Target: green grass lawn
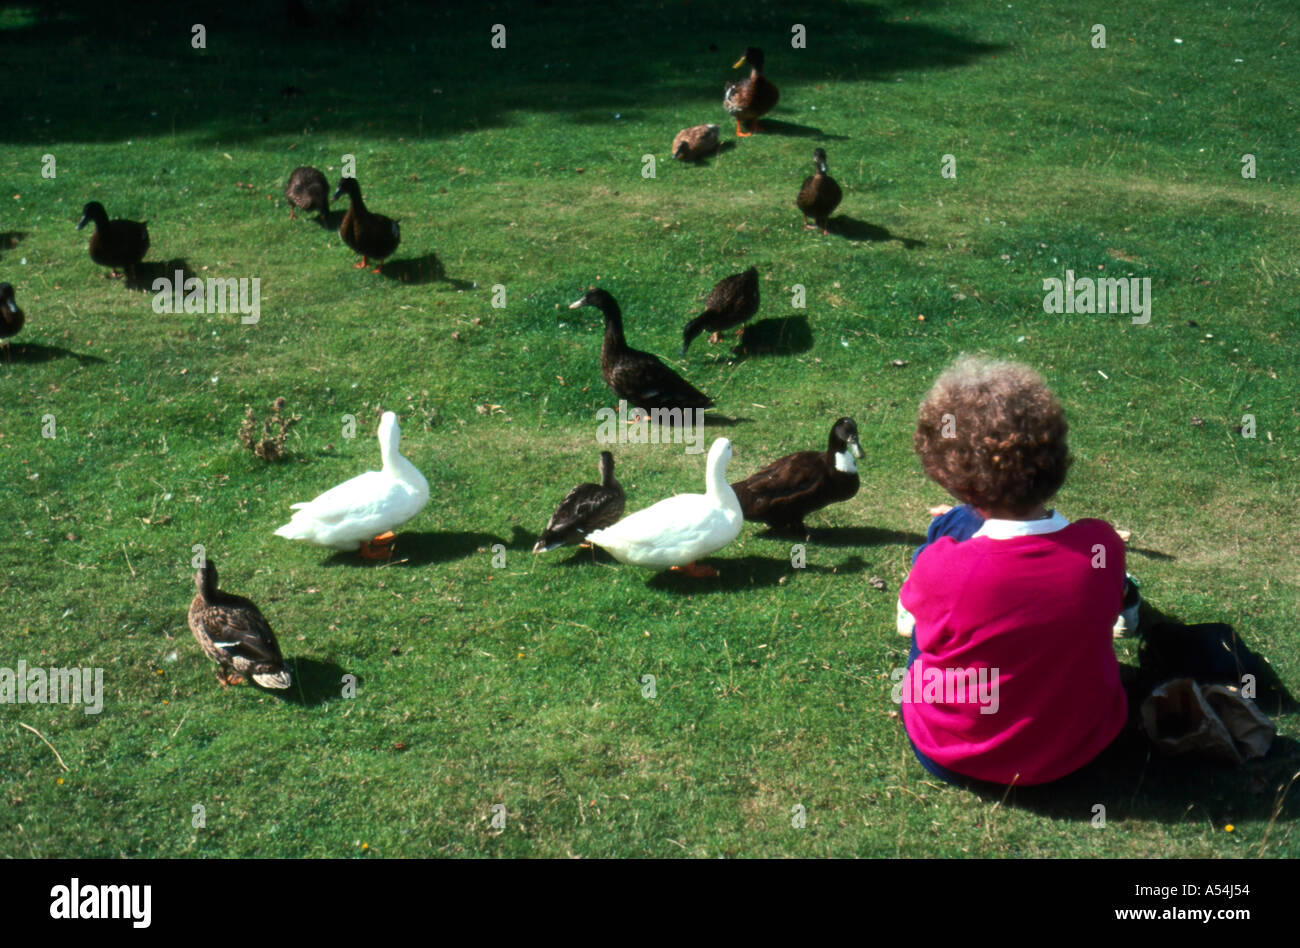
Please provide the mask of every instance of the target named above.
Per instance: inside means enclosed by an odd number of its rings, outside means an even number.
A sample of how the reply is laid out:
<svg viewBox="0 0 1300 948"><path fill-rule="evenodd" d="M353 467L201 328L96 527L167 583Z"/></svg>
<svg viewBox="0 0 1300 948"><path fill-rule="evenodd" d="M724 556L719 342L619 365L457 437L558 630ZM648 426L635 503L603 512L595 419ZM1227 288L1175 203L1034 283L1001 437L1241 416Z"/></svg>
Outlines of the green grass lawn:
<svg viewBox="0 0 1300 948"><path fill-rule="evenodd" d="M917 403L938 372L963 350L1021 359L1041 370L1067 407L1076 462L1057 506L1134 531L1128 560L1148 602L1189 622L1228 621L1295 688L1300 681L1298 494L1297 114L1292 93L1300 14L1283 0L1249 4L1014 3L780 4L670 1L605 7L517 3L431 13L418 3L365 3L365 19L340 25L329 2L314 28L288 27L276 4L231 2L200 15L168 4L124 22L106 5L66 2L46 18L19 3L0 7L0 52L8 68L0 143L0 279L13 283L28 324L0 360L0 494L10 525L0 539L1 662L104 668L104 712L54 705L0 705L0 832L20 856L1276 856L1300 854L1300 723L1282 714L1273 754L1241 771L1159 762L1043 806L985 798L938 784L914 762L888 691L908 649L893 629L896 594L941 491L923 477L910 445ZM789 543L752 526L712 559L722 578L693 582L567 551L532 557L532 541L569 487L596 476L596 410L613 402L599 372L600 314L566 307L597 280L622 303L630 344L661 354L719 403L709 434L734 441L733 480L791 450L821 447L836 416L856 417L866 454L860 495L811 519L831 535L795 570ZM374 428L381 407L400 414L404 451L431 482L431 501L382 566L271 536L293 504L379 463ZM288 695L219 686L186 627L196 543L217 561L224 587L259 603L299 673ZM87 200L150 225L149 273L260 279L261 320L246 326L237 314L155 314L150 292L105 279L74 226ZM382 276L359 270L334 231L289 216L280 190L293 166L315 164L334 182L349 154L370 208L401 220L403 243ZM679 361L680 331L714 281L757 264L770 345L742 357L701 340ZM1153 317L1045 314L1042 280L1064 274L1151 278ZM615 445L629 512L703 484L703 458L673 445ZM782 96L768 132L736 142L720 93L745 45L761 46ZM805 232L792 200L821 145L845 194L836 235ZM278 465L253 457L235 438L248 404L262 415L279 395L301 416ZM669 160L676 130L715 121L732 147L698 167ZM792 23L807 26L807 49L790 48ZM1233 432L1247 413L1257 420L1253 440ZM507 26L506 49L490 47L492 24ZM207 49L190 46L193 23L205 23ZM1092 48L1092 24L1106 25L1107 48Z"/></svg>

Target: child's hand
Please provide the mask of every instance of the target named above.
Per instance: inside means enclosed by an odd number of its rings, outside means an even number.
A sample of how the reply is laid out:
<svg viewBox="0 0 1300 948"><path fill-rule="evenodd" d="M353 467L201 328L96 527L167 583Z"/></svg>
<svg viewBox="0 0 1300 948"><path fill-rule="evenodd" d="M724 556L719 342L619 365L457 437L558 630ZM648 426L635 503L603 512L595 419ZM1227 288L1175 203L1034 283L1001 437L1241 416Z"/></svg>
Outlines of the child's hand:
<svg viewBox="0 0 1300 948"><path fill-rule="evenodd" d="M932 518L938 517L948 513L953 509L952 505L944 504L929 508L929 513Z"/></svg>

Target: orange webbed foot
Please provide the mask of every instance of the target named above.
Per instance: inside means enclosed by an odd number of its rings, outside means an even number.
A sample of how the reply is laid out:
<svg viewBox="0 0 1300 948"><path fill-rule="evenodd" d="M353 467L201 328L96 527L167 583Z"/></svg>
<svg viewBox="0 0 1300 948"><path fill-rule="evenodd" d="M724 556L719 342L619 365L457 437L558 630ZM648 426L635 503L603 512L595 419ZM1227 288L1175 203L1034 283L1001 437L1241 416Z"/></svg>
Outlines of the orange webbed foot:
<svg viewBox="0 0 1300 948"><path fill-rule="evenodd" d="M360 556L369 559L390 559L392 555L392 546L395 540L395 534L390 531L375 537L370 541L363 541L360 548Z"/></svg>
<svg viewBox="0 0 1300 948"><path fill-rule="evenodd" d="M693 562L682 566L675 566L671 567L671 571L681 572L690 577L699 579L704 578L716 578L719 574L717 570L708 566L703 566Z"/></svg>

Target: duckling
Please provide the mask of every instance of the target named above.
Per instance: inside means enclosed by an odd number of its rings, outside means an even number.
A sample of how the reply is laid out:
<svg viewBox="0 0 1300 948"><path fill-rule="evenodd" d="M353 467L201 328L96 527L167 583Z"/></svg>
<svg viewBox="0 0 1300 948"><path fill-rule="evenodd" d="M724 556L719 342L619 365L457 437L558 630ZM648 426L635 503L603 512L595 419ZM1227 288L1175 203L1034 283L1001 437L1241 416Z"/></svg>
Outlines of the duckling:
<svg viewBox="0 0 1300 948"><path fill-rule="evenodd" d="M614 461L611 452L603 451L600 455L600 484L584 483L573 488L564 498L550 519L533 549L534 554L548 552L565 545L579 543L585 545L586 534L591 531L613 525L622 515L625 504L625 495L622 487L614 477Z"/></svg>
<svg viewBox="0 0 1300 948"><path fill-rule="evenodd" d="M588 306L596 306L604 315L605 329L601 353L602 374L609 388L633 407L645 409L701 409L711 407L714 402L665 365L653 354L632 349L626 344L620 308L612 296L603 289L593 289L570 305L570 309Z"/></svg>
<svg viewBox="0 0 1300 948"><path fill-rule="evenodd" d="M188 611L188 624L195 638L206 655L218 664L217 679L223 687L242 682L244 676L251 676L254 682L266 688L285 689L291 685L291 674L285 663L274 633L256 605L245 598L218 590L218 575L213 561L208 557L195 574L196 593Z"/></svg>
<svg viewBox="0 0 1300 948"><path fill-rule="evenodd" d="M13 287L9 282L0 283L0 338L6 339L17 334L24 324L25 318L23 311L18 308L15 301Z"/></svg>
<svg viewBox="0 0 1300 948"><path fill-rule="evenodd" d="M839 185L827 174L826 152L818 147L814 153L816 175L805 178L795 203L803 214L805 229L812 229L813 225L808 225L808 217L812 216L824 235L828 232L828 217L839 205L842 195Z"/></svg>
<svg viewBox="0 0 1300 948"><path fill-rule="evenodd" d="M736 82L727 82L724 88L724 109L736 119L736 134L740 137L747 137L759 129L756 119L772 110L779 100L779 92L776 86L762 75L764 56L761 50L750 46L732 68L738 68L747 63L751 66L750 76ZM744 131L741 126L742 121L750 123L750 131Z"/></svg>
<svg viewBox="0 0 1300 948"><path fill-rule="evenodd" d="M859 476L855 460L862 457L857 424L851 417L841 417L831 429L826 452L802 451L783 457L742 481L731 484L747 520L765 522L779 531L806 537L812 533L803 523L807 515L830 504L845 501L853 497L859 489Z"/></svg>
<svg viewBox="0 0 1300 948"><path fill-rule="evenodd" d="M110 221L102 204L93 200L84 206L77 230L83 229L87 223L94 223L94 231L89 242L89 253L92 261L110 268L109 278L118 277L117 268L124 268L133 280L136 265L141 262L150 245L148 230L144 223L120 219Z"/></svg>
<svg viewBox="0 0 1300 948"><path fill-rule="evenodd" d="M740 325L737 337L743 337L744 329L742 324L757 312L760 300L757 267L751 267L747 271L724 278L715 285L706 300L704 312L687 323L684 328L681 356L685 357L689 345L700 332L707 329L712 333L709 339L711 344L718 342L721 332Z"/></svg>
<svg viewBox="0 0 1300 948"><path fill-rule="evenodd" d="M719 126L715 124L702 124L681 130L674 138L672 146L672 154L675 159L686 161L697 161L714 153L719 148Z"/></svg>
<svg viewBox="0 0 1300 948"><path fill-rule="evenodd" d="M329 193L327 180L322 172L312 166L300 166L293 171L284 190L285 196L290 206L290 220L295 219L295 209L314 210L323 215L328 213Z"/></svg>
<svg viewBox="0 0 1300 948"><path fill-rule="evenodd" d="M340 226L339 232L342 239L353 251L362 255L362 263L354 264L354 268L363 269L369 266L369 257L379 261L372 273L382 272L382 261L396 251L400 243L400 229L397 220L369 211L363 201L360 188L355 178L345 177L340 180L332 199L337 200L345 193L350 197L350 206Z"/></svg>

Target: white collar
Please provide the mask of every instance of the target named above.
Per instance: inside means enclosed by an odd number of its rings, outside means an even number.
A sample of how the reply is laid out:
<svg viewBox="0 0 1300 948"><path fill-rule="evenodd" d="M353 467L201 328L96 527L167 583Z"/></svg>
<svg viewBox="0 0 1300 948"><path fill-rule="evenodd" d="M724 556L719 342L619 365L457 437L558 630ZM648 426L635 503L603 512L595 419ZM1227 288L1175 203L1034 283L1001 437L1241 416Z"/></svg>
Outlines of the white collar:
<svg viewBox="0 0 1300 948"><path fill-rule="evenodd" d="M971 539L982 537L999 540L1053 533L1065 528L1070 522L1054 509L1046 519L1029 520L987 519Z"/></svg>

